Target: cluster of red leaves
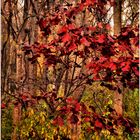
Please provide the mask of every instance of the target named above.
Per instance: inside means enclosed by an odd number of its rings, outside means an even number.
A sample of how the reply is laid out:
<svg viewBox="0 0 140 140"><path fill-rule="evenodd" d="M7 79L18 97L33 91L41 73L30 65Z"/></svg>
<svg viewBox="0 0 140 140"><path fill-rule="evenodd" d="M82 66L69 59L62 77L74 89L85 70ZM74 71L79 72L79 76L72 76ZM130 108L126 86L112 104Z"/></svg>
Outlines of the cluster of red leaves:
<svg viewBox="0 0 140 140"><path fill-rule="evenodd" d="M62 126L63 123L64 125L64 120L65 120L71 124L76 124L80 121L79 120L78 116L80 112L80 103L78 103L78 101L73 99L73 98L70 97L66 99L65 104L67 104L63 106L58 109L58 114L54 120L53 119L53 124L56 125Z"/></svg>
<svg viewBox="0 0 140 140"><path fill-rule="evenodd" d="M62 64L63 68L70 69L74 67L82 68L81 64L76 63L73 61L66 62L64 59L65 56L76 56L84 60L85 60L84 71L82 74L83 79L87 76L87 84L91 84L95 81L102 81L100 86L105 86L111 90L118 90L119 93L121 93L121 87L128 87L132 89L138 87L139 75L139 70L138 66L139 62L139 58L135 56L135 52L138 48L139 44L138 43L139 39L138 31L138 27L134 28L128 27L123 28L121 34L118 36L112 36L106 32L102 33L102 29L109 30L110 28L109 24L105 24L99 21L96 26L76 26L74 21L76 13L83 12L87 8L94 9L97 5L101 9L103 5L101 1L83 0L80 4L79 2L75 8L71 4L68 9L63 11L64 18L60 19L61 15L62 15L62 11L57 12L55 16L44 19L40 19L38 23L44 35L44 38L51 34L51 30L53 26L60 24L58 23L63 22L63 23L57 33L57 37L49 43L43 44L36 42L32 45L25 45L24 50L26 55L31 54L33 55L29 59L33 64L42 53L46 59L44 63L48 67L52 65L55 66L58 64ZM116 83L116 85L112 85L112 81ZM103 2L106 4L106 1Z"/></svg>
<svg viewBox="0 0 140 140"><path fill-rule="evenodd" d="M62 106L57 109L56 113L53 117L49 118L52 119L52 123L53 125L63 127L61 126L72 124L76 125L81 124L82 128L82 129L86 129L85 131L88 133L99 132L102 130L107 130L111 132L113 134L117 135L117 130L120 126L123 128L124 132L131 133L133 133L135 128L135 124L128 118L125 118L121 116L118 116L114 109L110 108L109 107L110 114L108 115L104 115L105 112L102 114L97 113L94 106L89 106L87 107L83 102L81 103L71 97L68 97L63 104ZM55 94L51 93L49 94L47 93L42 96L32 97L35 99L39 100L43 99L46 100L46 98L50 99L53 105L54 102L60 103L57 101L60 99L57 99ZM23 95L21 98L24 100L24 103L28 103L26 102L29 101L29 97ZM87 128L84 128L83 125L88 122L91 125ZM2 110L6 108L6 106L3 102L1 105Z"/></svg>
<svg viewBox="0 0 140 140"><path fill-rule="evenodd" d="M75 66L76 66L74 62L69 62L72 64L66 64L64 61L64 56L75 56L86 60L84 67L85 71L81 75L87 77L87 84L93 84L91 83L98 80L103 81L100 86L105 86L111 90L118 90L121 94L120 83L121 83L123 87L127 87L132 88L138 87L139 72L138 65L138 57L135 57L135 51L138 47L138 29L136 28L133 29L129 27L123 28L121 34L118 36L112 36L105 32L111 28L108 24L104 24L100 22L95 26L88 26L86 25L78 27L74 22L75 17L79 12L83 12L87 8L91 12L98 6L98 12L105 14L105 11L102 10L104 5L100 2L104 2L105 5L107 1L103 1L99 0L98 2L95 0L84 0L80 3L78 3L76 7L68 6L71 8L67 10L59 11L55 16L46 19L42 19L38 22L43 34L47 38L51 34L53 26L57 25L61 22L63 22L63 25L61 25L59 31L56 33L57 37L49 43L43 44L36 42L32 45L24 47L25 54L32 53L32 57L29 59L33 64L42 53L46 59L45 65L48 66L52 65L55 66L60 63L70 69ZM94 107L90 107L92 111L88 111L85 105L81 104L74 100L69 97L66 101L64 106L60 108L59 113L54 119L53 124L56 124L60 126L64 126L64 120L68 121L72 124L90 122L91 126L90 131L98 131L104 129L108 129L111 133L115 133L114 124L116 127L120 125L125 127L126 131L132 132L134 130L134 126L132 122L128 119L113 114L113 111L107 118L102 115L97 114L94 110ZM80 122L78 116L81 111L82 122ZM50 103L56 99L50 97ZM60 19L61 15L64 15L65 18ZM115 82L116 84L115 86L110 83ZM78 68L82 65L77 64ZM88 76L92 77L90 80ZM106 31L103 33L103 29ZM44 99L47 98L43 96Z"/></svg>
<svg viewBox="0 0 140 140"><path fill-rule="evenodd" d="M117 135L117 128L121 126L122 127L124 128L124 132L133 133L135 126L135 125L129 118L125 118L121 116L118 116L115 111L115 110L109 107L110 114L108 115L98 114L95 112L95 108L93 106L89 106L90 110L89 112L87 108L82 102L81 110L83 111L82 114L82 121L81 123L89 122L90 123L90 132L94 132L96 131L98 132L104 129L109 131L113 134ZM89 129L89 128L86 129L88 129L87 132Z"/></svg>
<svg viewBox="0 0 140 140"><path fill-rule="evenodd" d="M90 123L90 126L87 128L86 132L89 133L95 132L99 132L102 130L107 130L111 132L111 134L113 134L117 135L117 130L120 126L123 128L124 132L131 133L135 132L134 131L135 125L129 118L125 118L117 115L114 109L110 108L109 107L110 113L109 115L105 115L96 113L95 108L92 106L87 107L84 103L79 103L71 98L67 98L66 102L67 104L63 106L58 110L58 114L53 121L53 124L61 127L66 124L63 122L65 121L67 125L69 121L70 124L80 124L82 125L88 122ZM82 127L82 129L86 129L84 128Z"/></svg>
<svg viewBox="0 0 140 140"><path fill-rule="evenodd" d="M136 35L135 30L131 30L131 31L125 33L125 35L122 31L122 34L116 38L109 35L105 33L106 34L95 33L97 32L92 31L93 35L92 36L89 32L91 27L82 27L76 28L73 24L73 27L72 24L65 25L59 30L58 35L58 39L52 41L51 43L47 44L43 44L35 43L34 45L30 46L26 46L24 47L25 53L26 54L33 52L33 57L28 59L34 63L37 59L42 54L45 56L46 60L45 64L48 66L53 65L55 65L59 63L64 64L63 57L63 56L68 55L77 55L77 57L81 58L85 58L87 61L86 68L88 72L84 74L89 74L89 70L90 70L90 74L93 74L93 81L100 80L108 82L117 81L121 81L125 88L127 86L133 89L133 88L138 87L138 83L139 71L138 66L139 62L139 58L134 56L135 50L133 50L132 46L134 44L136 48L138 45L138 35ZM84 45L85 46L81 51L80 46L80 45ZM86 31L86 34L82 35L82 30ZM60 47L60 43L64 43L64 45ZM132 44L132 41L136 43ZM87 60L91 60L90 62ZM53 47L53 52L52 50Z"/></svg>
<svg viewBox="0 0 140 140"><path fill-rule="evenodd" d="M100 35L99 39L95 40L93 40L91 48L92 47L96 52L96 53L100 54L92 59L86 66L91 72L94 76L93 77L94 80L102 80L108 82L112 82L112 81L116 82L118 81L122 82L123 86L126 87L126 86L132 88L132 89L138 87L139 68L139 58L134 56L135 52L138 48L138 34L137 29L130 29L129 27L122 30L125 31L121 33L117 38L109 36L110 35ZM133 44L130 42L134 41L135 39L135 43ZM135 46L135 50L133 50L133 45ZM99 44L100 42L100 46Z"/></svg>

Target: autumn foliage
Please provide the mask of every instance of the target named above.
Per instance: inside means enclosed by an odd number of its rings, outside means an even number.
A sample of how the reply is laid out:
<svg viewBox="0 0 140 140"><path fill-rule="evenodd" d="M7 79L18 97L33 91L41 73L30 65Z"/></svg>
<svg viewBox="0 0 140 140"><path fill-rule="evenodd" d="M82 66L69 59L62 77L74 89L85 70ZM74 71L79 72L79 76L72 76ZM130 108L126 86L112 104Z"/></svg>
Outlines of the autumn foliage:
<svg viewBox="0 0 140 140"><path fill-rule="evenodd" d="M47 41L43 42L39 42L37 39L33 44L24 44L23 51L27 57L29 56L28 60L33 64L37 62L38 58L43 57L44 59L43 64L46 69L51 69L54 73L54 80L47 79L46 85L53 84L54 88L50 91L40 89L40 95L35 95L31 93L24 95L19 95L17 102L21 102L28 111L29 104L35 106L41 100L45 101L49 108L49 115L51 124L57 127L62 127L67 124L76 125L81 125L81 130L89 134L96 132L98 133L103 130L107 130L114 135L118 135L117 130L120 126L123 127L123 131L129 133L134 133L135 124L128 118L122 116L118 116L114 109L110 107L108 107L110 113L108 114L105 112L100 113L96 112L94 106L88 106L80 100L81 93L77 93L82 87L90 85L95 82L99 82L100 85L106 87L110 90L116 91L122 94L124 88L135 89L133 88L138 88L139 71L138 67L139 59L135 51L138 50L138 46L139 36L138 27L132 27L128 26L123 28L121 32L117 37L110 34L110 25L104 21L100 21L99 16L104 16L107 14L104 5L108 4L112 7L115 3L109 0L105 1L87 0L83 0L76 5L74 5L67 3L65 8L55 5L55 12L51 15L49 14L44 17L39 18L37 24L40 27L41 35ZM82 13L88 13L94 16L96 20L94 25L84 22L80 25L76 23L76 17ZM61 84L64 85L64 96L58 96L59 89ZM51 41L48 40L49 36L53 34L54 35ZM6 108L5 104L2 104L2 109ZM87 123L89 123L88 128L83 125Z"/></svg>

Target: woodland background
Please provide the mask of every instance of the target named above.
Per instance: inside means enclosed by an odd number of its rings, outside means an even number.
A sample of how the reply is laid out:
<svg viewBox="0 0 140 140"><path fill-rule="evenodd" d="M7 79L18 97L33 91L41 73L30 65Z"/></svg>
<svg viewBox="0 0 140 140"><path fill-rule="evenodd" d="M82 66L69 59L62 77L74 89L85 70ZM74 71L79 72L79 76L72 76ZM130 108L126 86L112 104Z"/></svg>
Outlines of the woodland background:
<svg viewBox="0 0 140 140"><path fill-rule="evenodd" d="M1 42L1 95L2 123L1 130L2 134L1 139L4 140L82 140L119 140L133 140L138 139L139 111L139 90L138 88L139 70L138 66L139 62L138 48L139 44L139 33L138 20L139 0L1 0L1 19L2 23Z"/></svg>

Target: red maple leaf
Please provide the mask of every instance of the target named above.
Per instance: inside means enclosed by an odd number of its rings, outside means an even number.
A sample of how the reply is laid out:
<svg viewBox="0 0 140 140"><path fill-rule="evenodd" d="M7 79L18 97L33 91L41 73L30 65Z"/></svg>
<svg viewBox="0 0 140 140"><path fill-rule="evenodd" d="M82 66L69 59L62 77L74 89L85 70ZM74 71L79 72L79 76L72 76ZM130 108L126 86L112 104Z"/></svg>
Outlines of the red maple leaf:
<svg viewBox="0 0 140 140"><path fill-rule="evenodd" d="M97 28L93 26L89 26L88 29L92 31L95 31L96 29Z"/></svg>
<svg viewBox="0 0 140 140"><path fill-rule="evenodd" d="M102 55L98 61L99 63L103 63L107 61L107 58L106 57L102 57Z"/></svg>
<svg viewBox="0 0 140 140"><path fill-rule="evenodd" d="M58 32L58 34L66 33L68 28L67 26L63 26Z"/></svg>
<svg viewBox="0 0 140 140"><path fill-rule="evenodd" d="M105 28L107 29L105 30L110 30L111 28L110 24L106 24Z"/></svg>
<svg viewBox="0 0 140 140"><path fill-rule="evenodd" d="M68 27L69 30L74 30L75 28L74 24L69 24Z"/></svg>
<svg viewBox="0 0 140 140"><path fill-rule="evenodd" d="M73 99L70 97L66 99L67 104L68 103L72 103Z"/></svg>
<svg viewBox="0 0 140 140"><path fill-rule="evenodd" d="M86 1L85 5L88 6L92 4L94 4L95 0L86 0Z"/></svg>
<svg viewBox="0 0 140 140"><path fill-rule="evenodd" d="M55 125L63 126L64 125L64 121L63 121L62 117L59 116L55 118L52 123Z"/></svg>
<svg viewBox="0 0 140 140"><path fill-rule="evenodd" d="M88 41L87 40L84 36L80 41L80 42L86 46L90 46L91 43Z"/></svg>
<svg viewBox="0 0 140 140"><path fill-rule="evenodd" d="M98 35L96 36L97 38L96 42L100 43L104 43L105 41L105 35L103 34Z"/></svg>
<svg viewBox="0 0 140 140"><path fill-rule="evenodd" d="M79 10L82 11L84 7L84 5L82 4L79 5Z"/></svg>
<svg viewBox="0 0 140 140"><path fill-rule="evenodd" d="M89 69L93 68L94 66L95 65L91 62L89 62L88 64L87 62L86 68Z"/></svg>
<svg viewBox="0 0 140 140"><path fill-rule="evenodd" d="M21 97L23 101L26 101L27 100L27 96L26 95L22 95L22 97Z"/></svg>
<svg viewBox="0 0 140 140"><path fill-rule="evenodd" d="M130 63L128 62L123 62L122 61L121 66L123 66L125 67L122 67L122 71L125 72L129 71L130 69ZM124 66L124 65L125 65L126 66Z"/></svg>
<svg viewBox="0 0 140 140"><path fill-rule="evenodd" d="M123 70L121 71L126 72L130 70L130 66L128 65L127 65L121 69Z"/></svg>
<svg viewBox="0 0 140 140"><path fill-rule="evenodd" d="M134 38L132 38L131 37L130 42L132 45L136 45L136 47L139 41L139 38L137 37ZM139 46L139 45L138 44L138 46Z"/></svg>
<svg viewBox="0 0 140 140"><path fill-rule="evenodd" d="M50 21L52 25L56 25L61 21L59 17L58 18L58 14L57 16L50 20Z"/></svg>
<svg viewBox="0 0 140 140"><path fill-rule="evenodd" d="M92 130L89 126L87 129L87 132L91 132Z"/></svg>
<svg viewBox="0 0 140 140"><path fill-rule="evenodd" d="M89 117L85 117L84 120L84 122L89 122L90 120L90 118Z"/></svg>
<svg viewBox="0 0 140 140"><path fill-rule="evenodd" d="M78 111L80 110L80 103L77 103L75 106L75 110Z"/></svg>
<svg viewBox="0 0 140 140"><path fill-rule="evenodd" d="M64 123L63 119L59 116L58 115L57 122L59 126L63 126L64 124Z"/></svg>
<svg viewBox="0 0 140 140"><path fill-rule="evenodd" d="M69 51L73 51L73 50L77 49L77 47L75 43L72 43L68 49Z"/></svg>
<svg viewBox="0 0 140 140"><path fill-rule="evenodd" d="M108 37L109 41L114 42L114 40L109 34Z"/></svg>
<svg viewBox="0 0 140 140"><path fill-rule="evenodd" d="M116 64L112 62L111 64L110 62L109 68L113 71L117 69Z"/></svg>
<svg viewBox="0 0 140 140"><path fill-rule="evenodd" d="M127 36L128 35L128 31L124 31L126 32L122 32L122 36Z"/></svg>
<svg viewBox="0 0 140 140"><path fill-rule="evenodd" d="M102 128L103 128L103 124L98 120L96 120L95 123L95 127Z"/></svg>
<svg viewBox="0 0 140 140"><path fill-rule="evenodd" d="M100 74L95 74L93 78L93 80L97 80L97 81L101 79L99 75ZM97 70L96 70L92 73L97 73L99 71Z"/></svg>
<svg viewBox="0 0 140 140"><path fill-rule="evenodd" d="M62 38L62 40L64 43L67 42L71 40L71 36L68 34L70 33L66 33Z"/></svg>
<svg viewBox="0 0 140 140"><path fill-rule="evenodd" d="M1 104L1 109L4 109L6 106L6 104L4 103Z"/></svg>
<svg viewBox="0 0 140 140"><path fill-rule="evenodd" d="M139 76L139 69L138 71L137 67L134 67L132 68L136 76Z"/></svg>
<svg viewBox="0 0 140 140"><path fill-rule="evenodd" d="M47 20L42 18L41 20L40 18L40 21L38 23L42 31L46 26L47 22Z"/></svg>
<svg viewBox="0 0 140 140"><path fill-rule="evenodd" d="M74 7L70 10L72 11L67 11L66 14L67 17L70 18L77 13L79 9Z"/></svg>
<svg viewBox="0 0 140 140"><path fill-rule="evenodd" d="M103 28L103 26L102 22L99 22L98 25L99 28Z"/></svg>

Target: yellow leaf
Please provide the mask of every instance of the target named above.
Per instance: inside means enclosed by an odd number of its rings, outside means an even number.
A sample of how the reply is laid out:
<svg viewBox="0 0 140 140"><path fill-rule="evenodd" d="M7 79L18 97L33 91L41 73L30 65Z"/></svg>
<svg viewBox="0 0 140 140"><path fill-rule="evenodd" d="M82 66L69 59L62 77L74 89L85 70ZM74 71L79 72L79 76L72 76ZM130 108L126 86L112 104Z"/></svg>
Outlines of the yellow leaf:
<svg viewBox="0 0 140 140"><path fill-rule="evenodd" d="M29 117L33 115L34 115L34 110L32 109L30 110L28 116L29 114Z"/></svg>

